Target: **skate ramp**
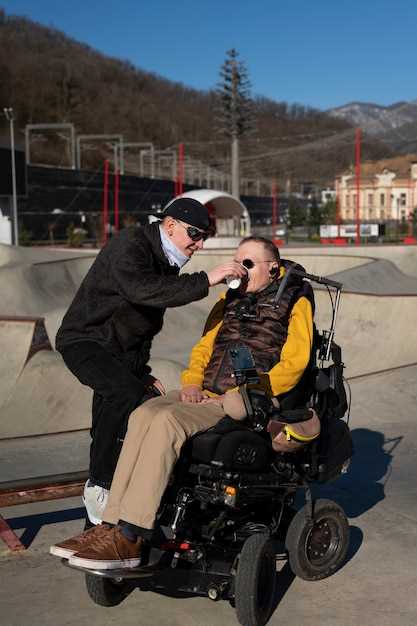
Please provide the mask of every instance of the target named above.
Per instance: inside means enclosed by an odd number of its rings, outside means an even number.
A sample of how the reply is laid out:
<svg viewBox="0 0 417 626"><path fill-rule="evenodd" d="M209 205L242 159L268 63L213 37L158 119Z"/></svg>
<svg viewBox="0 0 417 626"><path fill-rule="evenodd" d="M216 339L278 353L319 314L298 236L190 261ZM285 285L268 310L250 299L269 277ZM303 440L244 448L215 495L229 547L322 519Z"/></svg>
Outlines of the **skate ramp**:
<svg viewBox="0 0 417 626"><path fill-rule="evenodd" d="M341 303L336 328L335 341L343 347L343 359L346 365L346 376L351 377L417 363L417 296L383 296L347 293L342 292ZM327 293L319 290L315 295L317 308L316 323L319 329L330 328L331 309Z"/></svg>
<svg viewBox="0 0 417 626"><path fill-rule="evenodd" d="M376 259L353 269L347 269L333 273L332 278L343 283L343 292L368 293L390 296L391 295L410 294L417 295L417 277L406 275L391 261L382 259Z"/></svg>
<svg viewBox="0 0 417 626"><path fill-rule="evenodd" d="M87 250L63 248L43 247L34 247L12 246L0 243L0 268L8 266L14 266L20 264L32 264L42 262L68 260L87 257L88 258L94 258L99 251L92 249Z"/></svg>
<svg viewBox="0 0 417 626"><path fill-rule="evenodd" d="M42 350L33 355L12 383L1 407L0 428L0 439L89 429L91 425L91 412L92 392L88 387L81 385L66 367L57 352ZM180 373L183 369L183 364L171 360L155 358L150 362L155 376L163 381L167 390L178 389Z"/></svg>
<svg viewBox="0 0 417 626"><path fill-rule="evenodd" d="M29 359L39 350L52 350L45 328L43 318L10 318L0 317L0 409L6 401L10 394L13 390L20 375Z"/></svg>
<svg viewBox="0 0 417 626"><path fill-rule="evenodd" d="M152 369L152 374L163 383L164 387L168 391L179 389L180 385L180 376L185 367L185 362L180 363L180 362L164 358L153 357L150 361L150 365Z"/></svg>
<svg viewBox="0 0 417 626"><path fill-rule="evenodd" d="M321 276L329 276L334 273L359 267L368 264L370 259L366 257L340 256L329 257L329 255L319 254L314 255L300 254L292 254L291 250L284 250L280 252L284 258L288 258L298 263L305 268L308 273L310 273Z"/></svg>
<svg viewBox="0 0 417 626"><path fill-rule="evenodd" d="M92 391L77 380L66 367L61 357L57 352L43 350L36 353L23 368L13 385L1 409L0 426L0 439L89 429L91 425L91 413ZM183 369L183 364L170 360L157 358L150 361L154 375L162 381L168 391L178 388L180 374Z"/></svg>
<svg viewBox="0 0 417 626"><path fill-rule="evenodd" d="M367 258L371 260L384 259L390 261L397 266L400 271L407 275L413 276L417 276L417 245L387 245L369 244L358 246L313 246L297 247L289 246L281 249L282 255L290 258L309 255L316 256L324 256L332 260L335 258ZM333 272L330 267L329 272Z"/></svg>
<svg viewBox="0 0 417 626"><path fill-rule="evenodd" d="M391 260L378 259L362 254L335 254L336 250L298 249L288 248L282 255L301 263L309 273L332 276L345 284L336 332L336 340L342 345L347 377L351 377L417 362L417 291L413 277L405 275ZM59 355L51 352L39 352L27 361L30 331L26 331L9 338L10 344L2 346L0 361L1 373L0 392L3 396L0 424L0 438L90 428L91 391L80 384L65 367ZM63 314L94 258L95 252L81 255L70 251L19 249L0 246L0 279L2 286L0 314L44 316L46 329L52 344ZM167 310L163 331L155 338L152 354L154 373L170 388L178 388L180 371L188 361L190 350L200 337L207 315L225 287L221 286L210 290L207 298L184 307ZM185 268L187 272L209 269L230 259L235 250L211 249L195 256ZM329 328L331 308L325 291L316 290L317 310L317 324L319 328ZM405 251L408 261L411 253L417 262L417 249ZM11 364L3 357L11 353ZM399 259L401 252L394 250Z"/></svg>
<svg viewBox="0 0 417 626"><path fill-rule="evenodd" d="M64 314L95 257L95 253L80 254L72 251L17 248L0 245L0 278L2 289L0 304L0 315L4 315L4 324L0 328L0 438L17 437L90 428L92 391L80 384L65 366L60 355L51 351L45 353L45 348L50 349ZM164 349L160 355L155 355L151 361L155 375L163 381L168 390L178 388L180 375L184 362L178 362L178 352L171 350L169 359ZM11 320L16 315L35 316L44 316L43 331L44 345L36 348L43 351L35 354L33 343L36 324L41 322L36 318Z"/></svg>
<svg viewBox="0 0 417 626"><path fill-rule="evenodd" d="M0 305L0 315L7 316L41 316L45 318L46 329L53 345L56 333L65 312L72 300L83 278L91 265L94 257L85 256L42 262L22 262L11 265L0 266L0 279L2 287Z"/></svg>
<svg viewBox="0 0 417 626"><path fill-rule="evenodd" d="M154 338L152 348L152 357L171 359L180 363L187 364L191 350L201 336L203 331L208 314L219 298L221 294L225 292L225 286L211 288L207 298L190 304L177 309L167 309L164 319L164 324L161 332Z"/></svg>
<svg viewBox="0 0 417 626"><path fill-rule="evenodd" d="M80 384L65 366L60 355L56 352L43 350L36 353L29 361L23 369L5 403L1 408L0 429L0 438L7 438L83 429L90 427L90 417L92 394L90 389Z"/></svg>

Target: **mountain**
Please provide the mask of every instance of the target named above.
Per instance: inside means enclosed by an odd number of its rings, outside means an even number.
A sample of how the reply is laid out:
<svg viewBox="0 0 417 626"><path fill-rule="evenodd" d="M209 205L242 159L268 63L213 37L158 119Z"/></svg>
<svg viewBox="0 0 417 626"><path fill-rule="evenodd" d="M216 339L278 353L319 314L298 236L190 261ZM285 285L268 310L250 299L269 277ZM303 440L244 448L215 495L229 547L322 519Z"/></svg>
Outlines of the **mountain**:
<svg viewBox="0 0 417 626"><path fill-rule="evenodd" d="M360 127L367 133L390 145L395 151L408 152L417 148L417 100L408 102L398 102L388 106L382 106L374 103L354 102L325 111L332 117L343 120L356 127Z"/></svg>
<svg viewBox="0 0 417 626"><path fill-rule="evenodd" d="M19 143L24 136L25 125L32 123L73 123L77 134L121 134L126 142L152 142L156 147L176 149L179 142L185 143L185 157L217 169L220 174L230 172L230 140L219 132L217 126L220 99L215 90L199 91L134 66L128 61L109 57L57 30L18 16L8 15L0 8L0 102L14 109L16 120L16 138ZM327 184L334 179L335 174L349 166L354 158L354 130L347 121L300 104L275 101L259 96L253 100L254 118L254 131L243 138L240 145L242 179L250 179L251 190L256 189L256 180L263 180L263 191L270 190L271 180L276 179L280 188L303 181L313 181ZM52 132L38 137L31 151L34 161L59 167L68 163L68 145L62 135ZM91 169L101 169L104 158L112 158L111 149L102 145L83 154L83 165ZM366 143L366 159L391 156L391 150L375 138ZM132 158L126 173L137 173L139 158ZM8 133L6 120L0 115L0 136Z"/></svg>

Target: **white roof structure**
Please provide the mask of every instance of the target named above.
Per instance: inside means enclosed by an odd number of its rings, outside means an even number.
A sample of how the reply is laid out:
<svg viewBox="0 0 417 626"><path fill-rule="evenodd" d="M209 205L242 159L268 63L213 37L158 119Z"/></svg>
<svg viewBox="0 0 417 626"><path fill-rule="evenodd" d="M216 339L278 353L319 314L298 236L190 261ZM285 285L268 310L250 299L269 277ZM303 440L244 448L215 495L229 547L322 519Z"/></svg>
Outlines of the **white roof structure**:
<svg viewBox="0 0 417 626"><path fill-rule="evenodd" d="M216 218L224 219L236 217L245 218L250 225L250 219L248 211L244 204L237 198L223 191L208 189L190 190L178 197L183 197L192 198L200 202L205 205L211 204L215 209Z"/></svg>
<svg viewBox="0 0 417 626"><path fill-rule="evenodd" d="M208 239L204 248L223 247L221 248L230 247L235 248L243 237L250 235L251 231L251 225L249 213L244 204L237 198L223 191L208 189L199 189L189 191L177 197L192 198L209 207L214 210L216 221L216 235Z"/></svg>

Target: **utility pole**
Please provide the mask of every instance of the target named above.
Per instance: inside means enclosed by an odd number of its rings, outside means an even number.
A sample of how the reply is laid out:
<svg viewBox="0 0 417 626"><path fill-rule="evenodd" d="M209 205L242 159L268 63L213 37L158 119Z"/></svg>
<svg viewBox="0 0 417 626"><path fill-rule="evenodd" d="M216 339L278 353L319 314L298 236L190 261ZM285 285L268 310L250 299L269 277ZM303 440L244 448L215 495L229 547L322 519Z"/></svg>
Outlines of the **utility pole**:
<svg viewBox="0 0 417 626"><path fill-rule="evenodd" d="M239 198L240 194L240 170L239 147L239 139L236 133L232 137L231 153L232 159L231 169L232 183L232 195Z"/></svg>
<svg viewBox="0 0 417 626"><path fill-rule="evenodd" d="M5 116L10 125L10 133L11 155L12 183L12 203L13 223L14 245L18 246L19 244L18 221L17 206L16 173L15 153L14 134L14 117L13 108L9 107L5 107L3 110Z"/></svg>
<svg viewBox="0 0 417 626"><path fill-rule="evenodd" d="M238 95L239 77L236 60L234 57L231 61L232 80L231 103L232 117L234 120L232 127L232 134L231 157L232 161L231 165L232 183L232 195L239 198L240 194L240 167L239 148L238 125L236 122L237 118L238 102Z"/></svg>

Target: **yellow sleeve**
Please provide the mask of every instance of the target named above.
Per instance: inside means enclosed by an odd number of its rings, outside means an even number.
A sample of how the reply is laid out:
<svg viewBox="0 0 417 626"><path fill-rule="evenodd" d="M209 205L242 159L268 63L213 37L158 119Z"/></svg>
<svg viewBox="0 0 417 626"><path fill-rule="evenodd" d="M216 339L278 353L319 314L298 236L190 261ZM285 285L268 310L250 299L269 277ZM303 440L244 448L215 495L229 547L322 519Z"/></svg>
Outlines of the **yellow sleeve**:
<svg viewBox="0 0 417 626"><path fill-rule="evenodd" d="M282 349L280 361L268 372L271 388L274 396L287 392L297 384L309 362L313 340L313 316L311 304L307 298L301 297L295 304L291 312L289 322L287 339Z"/></svg>
<svg viewBox="0 0 417 626"><path fill-rule="evenodd" d="M202 389L204 377L204 373L213 352L215 340L218 332L223 322L223 315L225 300L223 295L213 308L208 317L205 327L203 336L193 348L191 352L189 361L188 368L182 372L181 379L182 386L191 385L199 385Z"/></svg>

